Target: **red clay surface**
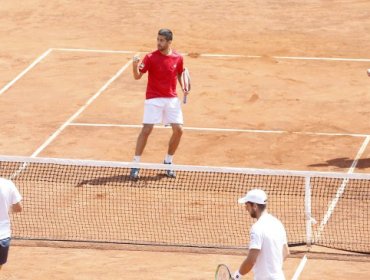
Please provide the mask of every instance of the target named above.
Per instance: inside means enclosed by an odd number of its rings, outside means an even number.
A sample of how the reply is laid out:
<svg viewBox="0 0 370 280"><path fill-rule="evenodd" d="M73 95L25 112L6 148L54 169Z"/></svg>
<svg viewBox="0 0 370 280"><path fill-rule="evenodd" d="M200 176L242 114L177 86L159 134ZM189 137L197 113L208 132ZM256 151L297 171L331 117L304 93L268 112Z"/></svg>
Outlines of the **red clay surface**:
<svg viewBox="0 0 370 280"><path fill-rule="evenodd" d="M370 62L358 61L330 61L277 59L272 56L369 58L370 22L368 1L285 1L203 1L187 0L179 2L166 1L156 5L149 1L63 1L28 0L20 5L12 1L4 0L0 7L0 90L47 49L60 47L111 50L128 50L146 52L154 49L156 34L159 28L168 27L174 30L174 47L181 52L197 54L205 53L261 55L263 58L185 57L185 62L192 74L193 90L184 109L185 127L225 129L260 130L256 131L224 131L186 130L175 159L176 163L188 164L348 172L365 138L348 134L369 134L370 79L365 75ZM53 51L0 97L1 120L0 143L0 154L29 156L33 153L122 67L130 60L132 54L118 54ZM139 278L160 279L212 279L216 263L229 263L235 270L243 259L239 256L205 255L170 253L48 248L31 248L14 246L11 250L9 262L0 274L0 279L134 279ZM42 150L40 156L131 161L139 128L79 126L67 126L56 139ZM137 125L141 122L146 79L138 82L132 79L130 66L83 112L73 122L94 124ZM319 260L309 260L300 279L368 279L370 264ZM170 130L155 129L142 159L147 162L161 162L164 156ZM367 146L358 163L356 172L370 172L370 150ZM300 259L289 259L285 266L287 280L292 276ZM317 135L318 132L339 133L344 135ZM284 133L261 133L267 130L280 131Z"/></svg>

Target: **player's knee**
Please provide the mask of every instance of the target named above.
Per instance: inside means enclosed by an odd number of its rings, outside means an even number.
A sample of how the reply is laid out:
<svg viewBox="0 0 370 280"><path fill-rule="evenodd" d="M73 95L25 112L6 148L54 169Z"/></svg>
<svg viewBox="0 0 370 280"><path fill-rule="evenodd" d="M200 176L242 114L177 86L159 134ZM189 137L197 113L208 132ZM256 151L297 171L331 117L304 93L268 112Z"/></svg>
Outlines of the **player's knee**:
<svg viewBox="0 0 370 280"><path fill-rule="evenodd" d="M144 137L148 137L151 133L153 129L153 127L149 126L145 126L142 128L141 135Z"/></svg>
<svg viewBox="0 0 370 280"><path fill-rule="evenodd" d="M147 138L148 138L151 133L151 131L149 130L143 130L141 133L141 137L146 139Z"/></svg>
<svg viewBox="0 0 370 280"><path fill-rule="evenodd" d="M179 137L181 137L183 133L183 129L182 126L178 125L179 126L173 126L173 133Z"/></svg>

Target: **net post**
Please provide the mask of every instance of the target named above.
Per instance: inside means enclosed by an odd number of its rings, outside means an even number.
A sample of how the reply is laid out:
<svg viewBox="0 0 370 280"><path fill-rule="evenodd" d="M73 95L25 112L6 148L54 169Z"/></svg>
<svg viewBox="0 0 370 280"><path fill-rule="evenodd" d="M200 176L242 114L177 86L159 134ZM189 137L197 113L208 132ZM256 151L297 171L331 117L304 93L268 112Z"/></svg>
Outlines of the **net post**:
<svg viewBox="0 0 370 280"><path fill-rule="evenodd" d="M305 208L306 228L306 244L308 248L310 248L312 243L312 227L311 208L311 191L310 176L305 176Z"/></svg>

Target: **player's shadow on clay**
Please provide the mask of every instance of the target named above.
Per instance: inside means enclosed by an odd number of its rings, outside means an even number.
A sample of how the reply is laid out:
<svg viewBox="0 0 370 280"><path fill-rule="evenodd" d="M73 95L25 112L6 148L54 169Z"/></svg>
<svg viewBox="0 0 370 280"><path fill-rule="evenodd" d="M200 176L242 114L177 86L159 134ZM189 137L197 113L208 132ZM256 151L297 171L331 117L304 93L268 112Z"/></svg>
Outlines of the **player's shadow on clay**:
<svg viewBox="0 0 370 280"><path fill-rule="evenodd" d="M137 179L133 179L128 175L121 175L102 177L98 177L96 178L83 180L76 185L76 187L93 186L104 186L108 185L112 186L123 185L139 183L144 184L142 183L157 181L164 179L170 179L164 174L157 173L159 174L151 175L145 175L141 176Z"/></svg>
<svg viewBox="0 0 370 280"><path fill-rule="evenodd" d="M341 158L337 158L329 160L328 160L324 163L320 163L308 165L310 167L330 167L347 168L351 168L353 163L354 163L354 159L346 158L348 157L345 157ZM366 158L364 159L359 159L355 167L357 169L363 169L370 168L370 158Z"/></svg>

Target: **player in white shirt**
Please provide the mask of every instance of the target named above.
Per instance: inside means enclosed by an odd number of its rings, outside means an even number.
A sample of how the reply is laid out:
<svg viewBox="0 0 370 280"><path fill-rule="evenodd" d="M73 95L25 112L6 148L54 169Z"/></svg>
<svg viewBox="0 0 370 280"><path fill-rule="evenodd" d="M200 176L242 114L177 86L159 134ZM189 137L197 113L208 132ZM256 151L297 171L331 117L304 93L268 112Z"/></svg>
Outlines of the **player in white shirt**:
<svg viewBox="0 0 370 280"><path fill-rule="evenodd" d="M282 223L275 217L268 213L266 209L267 195L263 190L255 189L250 191L243 197L237 201L241 204L245 204L246 209L252 218L256 218L257 222L251 227L250 237L249 252L247 257L240 266L239 270L234 273L233 279L238 280L253 269L254 275L254 280L286 280L282 269L284 260L286 259L289 254L289 249L287 243L287 239L286 232Z"/></svg>
<svg viewBox="0 0 370 280"><path fill-rule="evenodd" d="M22 207L21 202L22 198L19 192L13 182L0 177L0 271L2 266L2 265L6 263L7 261L8 254L11 237L10 221L9 214L10 209L14 212L22 212Z"/></svg>

